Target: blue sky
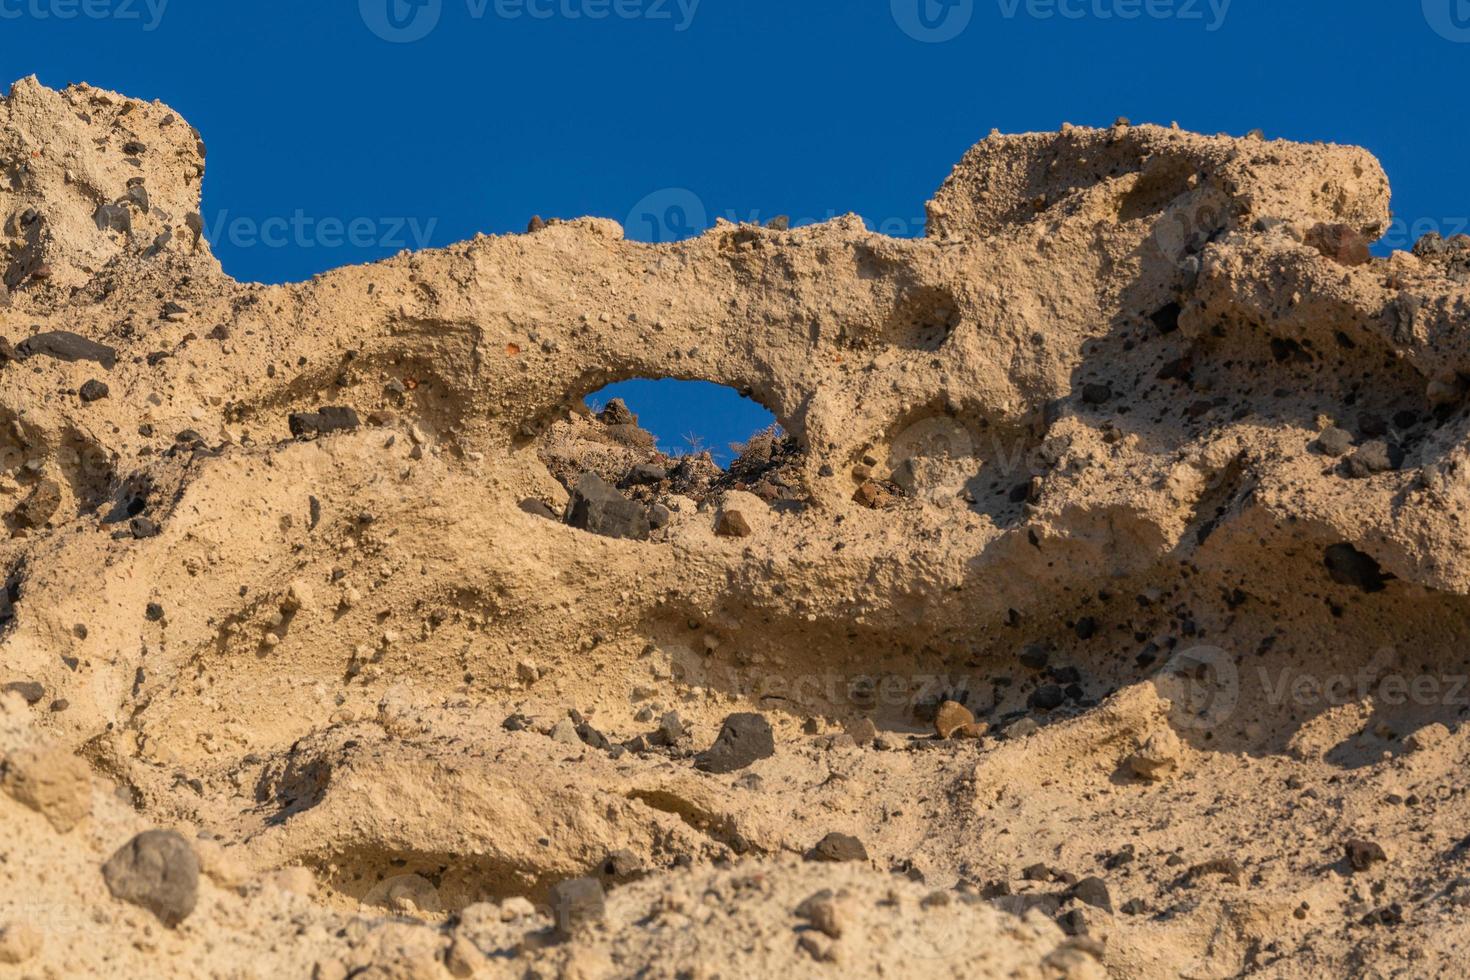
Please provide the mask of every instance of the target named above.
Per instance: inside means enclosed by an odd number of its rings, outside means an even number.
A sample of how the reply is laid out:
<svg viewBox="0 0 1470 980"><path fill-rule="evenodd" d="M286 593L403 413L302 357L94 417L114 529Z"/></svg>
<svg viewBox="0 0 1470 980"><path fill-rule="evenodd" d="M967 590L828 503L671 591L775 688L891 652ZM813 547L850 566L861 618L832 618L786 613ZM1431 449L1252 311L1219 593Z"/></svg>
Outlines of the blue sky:
<svg viewBox="0 0 1470 980"><path fill-rule="evenodd" d="M853 210L887 234L921 235L923 204L964 150L990 131L1050 130L1064 122L1105 126L1119 116L1200 130L1362 144L1382 158L1395 187L1396 226L1387 245L1409 247L1415 230L1470 231L1470 133L1463 104L1470 67L1470 0L494 0L0 0L0 72L10 80L33 72L53 86L80 80L171 104L203 132L210 150L203 214L224 267L239 279L295 281L340 264L375 260L405 247L440 246L475 234L521 231L531 215L616 217L644 241L692 232L715 218L819 220ZM695 431L714 447L745 437L762 419L710 394L646 385L632 405L671 448ZM334 234L334 222L357 224L355 235Z"/></svg>

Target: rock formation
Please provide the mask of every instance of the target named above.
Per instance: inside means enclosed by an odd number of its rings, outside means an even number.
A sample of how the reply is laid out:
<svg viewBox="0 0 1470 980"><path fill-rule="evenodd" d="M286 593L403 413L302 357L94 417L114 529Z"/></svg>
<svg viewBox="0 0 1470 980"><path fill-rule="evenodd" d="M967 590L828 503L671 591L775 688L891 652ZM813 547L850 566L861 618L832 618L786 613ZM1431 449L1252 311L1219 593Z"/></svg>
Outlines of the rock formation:
<svg viewBox="0 0 1470 980"><path fill-rule="evenodd" d="M1467 662L1470 240L1426 240L1385 260L1367 248L1390 224L1388 179L1367 151L1129 125L988 138L969 151L930 203L927 238L901 241L868 232L856 216L796 229L726 224L675 245L635 244L608 220L568 220L271 287L227 277L202 234L203 138L168 109L83 85L56 92L26 78L0 104L0 756L0 973L115 976L745 976L828 971L894 976L1426 975L1464 959ZM624 407L589 415L583 397L634 376L711 380L749 393L780 419L729 467L662 454ZM102 868L127 853L129 883L118 898ZM165 848L129 844L149 831L171 832ZM963 723L934 738L938 706Z"/></svg>

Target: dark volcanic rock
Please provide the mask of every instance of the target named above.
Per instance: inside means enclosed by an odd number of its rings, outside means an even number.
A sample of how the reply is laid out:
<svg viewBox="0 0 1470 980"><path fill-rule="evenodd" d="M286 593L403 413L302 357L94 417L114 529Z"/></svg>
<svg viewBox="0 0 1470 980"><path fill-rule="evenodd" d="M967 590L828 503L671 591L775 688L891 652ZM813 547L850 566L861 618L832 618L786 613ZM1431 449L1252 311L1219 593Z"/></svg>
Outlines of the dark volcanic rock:
<svg viewBox="0 0 1470 980"><path fill-rule="evenodd" d="M618 850L609 854L599 866L598 871L603 880L611 884L625 884L647 876L648 870L642 860L629 850Z"/></svg>
<svg viewBox="0 0 1470 980"><path fill-rule="evenodd" d="M59 508L61 501L61 492L59 484L52 480L43 479L32 490L26 499L13 510L11 515L17 526L24 528L43 528Z"/></svg>
<svg viewBox="0 0 1470 980"><path fill-rule="evenodd" d="M118 204L102 204L94 212L93 219L99 231L113 230L131 235L133 230L131 212L126 206Z"/></svg>
<svg viewBox="0 0 1470 980"><path fill-rule="evenodd" d="M1318 438L1318 446L1323 453L1329 456L1336 457L1344 456L1351 450L1353 443L1353 436L1343 429L1335 427L1328 427L1321 432Z"/></svg>
<svg viewBox="0 0 1470 980"><path fill-rule="evenodd" d="M650 744L667 747L674 747L690 736L688 731L677 712L667 712L660 719L658 728L646 739Z"/></svg>
<svg viewBox="0 0 1470 980"><path fill-rule="evenodd" d="M1184 882L1193 883L1210 876L1218 876L1231 883L1238 885L1242 882L1245 874L1244 869L1236 859L1228 857L1217 857L1190 867L1183 877Z"/></svg>
<svg viewBox="0 0 1470 980"><path fill-rule="evenodd" d="M1154 313L1150 315L1150 319L1161 333L1168 334L1178 330L1182 307L1178 302L1170 302Z"/></svg>
<svg viewBox="0 0 1470 980"><path fill-rule="evenodd" d="M5 684L0 690L6 693L17 693L29 704L33 705L41 701L45 695L45 688L41 683L33 681L14 681Z"/></svg>
<svg viewBox="0 0 1470 980"><path fill-rule="evenodd" d="M730 714L711 748L696 756L696 766L701 770L712 773L728 773L742 769L760 760L773 756L775 752L773 732L769 723L762 715L751 713Z"/></svg>
<svg viewBox="0 0 1470 980"><path fill-rule="evenodd" d="M350 407L338 406L323 407L318 412L300 413L292 413L287 420L292 437L319 436L335 432L356 430L361 423L355 410Z"/></svg>
<svg viewBox="0 0 1470 980"><path fill-rule="evenodd" d="M1097 877L1087 877L1076 883L1068 892L1068 897L1092 906L1111 912L1113 908L1110 892L1104 880Z"/></svg>
<svg viewBox="0 0 1470 980"><path fill-rule="evenodd" d="M619 398L613 398L598 415L599 420L608 426L621 425L637 425L638 417L629 410L625 402Z"/></svg>
<svg viewBox="0 0 1470 980"><path fill-rule="evenodd" d="M1065 702L1066 695L1063 689L1054 683L1040 687L1029 696L1028 703L1034 709L1048 711L1058 708Z"/></svg>
<svg viewBox="0 0 1470 980"><path fill-rule="evenodd" d="M1344 846L1345 856L1354 871L1364 871L1376 864L1387 860L1387 856L1382 847L1375 842L1360 840L1350 840Z"/></svg>
<svg viewBox="0 0 1470 980"><path fill-rule="evenodd" d="M869 861L869 856L864 845L858 838L848 835L834 832L828 834L805 855L806 860L831 863Z"/></svg>
<svg viewBox="0 0 1470 980"><path fill-rule="evenodd" d="M147 517L139 516L129 520L129 531L134 538L140 540L155 537L160 533L160 529L156 522Z"/></svg>
<svg viewBox="0 0 1470 980"><path fill-rule="evenodd" d="M653 463L641 463L632 467L627 476L627 482L631 484L650 484L659 483L669 478L668 470L664 467Z"/></svg>
<svg viewBox="0 0 1470 980"><path fill-rule="evenodd" d="M23 359L38 356L46 356L67 362L90 361L98 363L110 370L116 364L116 352L114 348L91 341L75 333L67 331L51 331L34 335L21 342L16 349Z"/></svg>
<svg viewBox="0 0 1470 980"><path fill-rule="evenodd" d="M1032 670L1041 671L1048 665L1051 651L1047 645L1040 643L1034 643L1026 646L1019 652L1019 659L1022 665Z"/></svg>
<svg viewBox="0 0 1470 980"><path fill-rule="evenodd" d="M1343 543L1328 547L1324 554L1324 563L1333 581L1339 584L1357 587L1367 593L1382 592L1386 587L1386 579L1377 561L1349 544Z"/></svg>
<svg viewBox="0 0 1470 980"><path fill-rule="evenodd" d="M1319 223L1310 229L1304 237L1305 244L1315 248L1324 256L1346 266L1356 266L1368 263L1372 257L1369 248L1369 241L1350 225Z"/></svg>
<svg viewBox="0 0 1470 980"><path fill-rule="evenodd" d="M647 539L651 532L651 526L645 509L622 495L602 478L593 473L585 473L578 480L572 491L565 522L573 527L612 538L639 540Z"/></svg>
<svg viewBox="0 0 1470 980"><path fill-rule="evenodd" d="M1089 935L1086 914L1079 908L1074 908L1060 915L1056 920L1058 925L1066 935L1076 937Z"/></svg>
<svg viewBox="0 0 1470 980"><path fill-rule="evenodd" d="M1373 440L1357 449L1345 463L1348 476L1355 479L1364 479L1379 473L1388 472L1397 468L1394 461L1392 452L1388 444L1381 440Z"/></svg>
<svg viewBox="0 0 1470 980"><path fill-rule="evenodd" d="M518 509L533 516L556 520L558 515L547 503L535 498L527 498L520 501Z"/></svg>
<svg viewBox="0 0 1470 980"><path fill-rule="evenodd" d="M103 867L103 876L114 898L145 908L154 913L164 925L173 928L189 916L196 904L200 869L196 855L186 840L175 831L152 830L138 835L117 851Z"/></svg>

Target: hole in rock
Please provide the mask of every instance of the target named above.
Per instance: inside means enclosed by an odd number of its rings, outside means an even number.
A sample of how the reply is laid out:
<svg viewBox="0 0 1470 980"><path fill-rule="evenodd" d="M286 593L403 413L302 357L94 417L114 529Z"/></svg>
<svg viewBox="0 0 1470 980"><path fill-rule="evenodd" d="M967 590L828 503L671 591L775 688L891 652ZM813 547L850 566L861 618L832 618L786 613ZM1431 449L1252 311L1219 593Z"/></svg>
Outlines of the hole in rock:
<svg viewBox="0 0 1470 980"><path fill-rule="evenodd" d="M722 468L727 467L754 434L773 430L778 424L775 415L758 402L727 386L705 381L663 379L638 379L612 384L586 397L585 403L594 414L600 414L614 401L621 401L637 418L637 425L654 437L656 448L667 455L680 456L705 452Z"/></svg>
<svg viewBox="0 0 1470 980"><path fill-rule="evenodd" d="M797 439L783 429L772 412L732 388L705 381L684 381L666 378L625 381L599 389L544 433L538 453L550 472L574 497L566 518L580 528L574 512L579 496L576 487L590 475L603 482L596 490L606 500L613 491L633 505L631 509L614 499L610 508L594 502L592 507L607 518L608 527L584 527L615 537L641 538L662 527L685 500L700 503L732 491L751 492L773 506L799 506L807 497L803 456ZM546 516L563 517L555 512L541 511Z"/></svg>

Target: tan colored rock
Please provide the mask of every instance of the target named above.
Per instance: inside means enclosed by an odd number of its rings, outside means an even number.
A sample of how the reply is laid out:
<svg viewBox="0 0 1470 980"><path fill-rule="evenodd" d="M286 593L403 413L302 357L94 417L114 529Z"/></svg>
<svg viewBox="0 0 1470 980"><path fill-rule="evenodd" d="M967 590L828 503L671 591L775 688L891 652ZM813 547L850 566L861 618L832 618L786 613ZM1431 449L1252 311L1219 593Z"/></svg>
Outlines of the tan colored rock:
<svg viewBox="0 0 1470 980"><path fill-rule="evenodd" d="M1156 730L1148 736L1128 760L1129 766L1135 775L1149 781L1161 781L1174 773L1180 767L1184 753L1183 744L1172 728L1165 727Z"/></svg>
<svg viewBox="0 0 1470 980"><path fill-rule="evenodd" d="M752 528L742 512L737 510L727 510L722 512L719 518L716 530L717 534L723 537L744 538L749 537L752 533Z"/></svg>
<svg viewBox="0 0 1470 980"><path fill-rule="evenodd" d="M247 885L254 877L249 867L236 855L213 840L197 839L192 845L199 863L201 872L207 876L219 887L229 889L238 889Z"/></svg>
<svg viewBox="0 0 1470 980"><path fill-rule="evenodd" d="M825 890L814 894L803 901L795 910L796 917L809 921L813 928L833 939L840 939L843 934L845 916L839 908L839 899L829 891Z"/></svg>
<svg viewBox="0 0 1470 980"><path fill-rule="evenodd" d="M316 876L309 868L295 866L281 869L273 874L270 879L272 885L281 890L305 898L312 898L317 893L317 881Z"/></svg>
<svg viewBox="0 0 1470 980"><path fill-rule="evenodd" d="M1448 728L1443 723L1435 722L1424 726L1406 736L1405 741L1406 746L1413 752L1419 753L1431 751L1444 745L1452 737Z"/></svg>
<svg viewBox="0 0 1470 980"><path fill-rule="evenodd" d="M857 746L868 746L878 737L879 731L872 719L864 717L848 723L844 727L844 733L851 737Z"/></svg>
<svg viewBox="0 0 1470 980"><path fill-rule="evenodd" d="M977 740L985 737L990 731L989 724L982 722L973 722L968 724L964 724L953 730L949 737L962 739Z"/></svg>
<svg viewBox="0 0 1470 980"><path fill-rule="evenodd" d="M975 719L972 713L962 705L953 701L944 701L939 706L936 713L934 726L936 733L941 738L947 739L952 737L960 730L974 723Z"/></svg>
<svg viewBox="0 0 1470 980"><path fill-rule="evenodd" d="M489 961L473 942L463 936L453 939L446 953L446 967L451 975L460 978L468 978L480 975L489 968Z"/></svg>
<svg viewBox="0 0 1470 980"><path fill-rule="evenodd" d="M869 479L861 484L853 496L853 501L865 507L872 509L880 509L890 504L893 496L879 484Z"/></svg>
<svg viewBox="0 0 1470 980"><path fill-rule="evenodd" d="M0 925L0 964L17 966L25 964L35 958L42 950L44 943L44 935L31 924L22 922L11 922Z"/></svg>
<svg viewBox="0 0 1470 980"><path fill-rule="evenodd" d="M91 771L84 760L58 746L44 748L24 749L5 756L0 786L9 796L45 816L59 832L67 833L87 817L91 809Z"/></svg>
<svg viewBox="0 0 1470 980"><path fill-rule="evenodd" d="M313 600L313 589L308 583L302 580L297 580L290 583L284 603L284 607L287 611L296 612L310 607Z"/></svg>

